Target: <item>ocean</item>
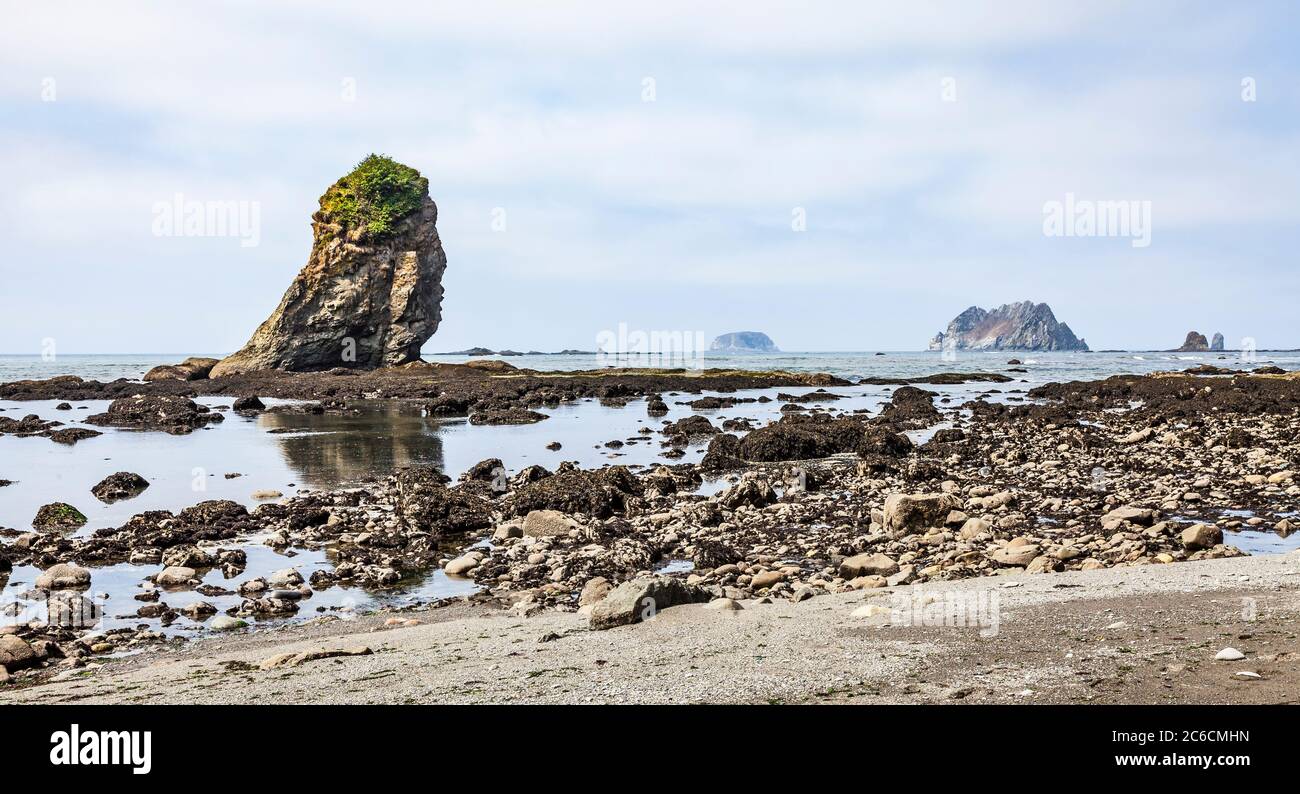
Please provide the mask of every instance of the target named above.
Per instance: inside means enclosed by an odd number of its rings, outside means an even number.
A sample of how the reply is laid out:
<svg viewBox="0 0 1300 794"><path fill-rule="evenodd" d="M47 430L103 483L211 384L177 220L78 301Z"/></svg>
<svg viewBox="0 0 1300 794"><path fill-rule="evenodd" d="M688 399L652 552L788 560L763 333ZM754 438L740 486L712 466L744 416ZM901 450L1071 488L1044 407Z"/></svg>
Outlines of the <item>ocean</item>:
<svg viewBox="0 0 1300 794"><path fill-rule="evenodd" d="M1259 351L1248 361L1238 352L1177 353L1148 351L1089 353L1067 352L958 352L948 360L939 352L862 352L791 352L731 355L706 353L685 362L691 367L825 372L854 381L866 377L913 377L945 372L1005 372L1009 359L1020 359L1027 373L1010 373L1034 385L1053 381L1098 379L1117 374L1143 374L1158 371L1179 370L1205 363L1238 369L1272 364L1288 370L1300 369L1300 351ZM192 355L220 358L221 354L62 355L47 360L38 355L0 355L0 382L70 375L104 381L120 378L139 379L152 366L176 363ZM517 367L548 371L594 369L610 366L607 358L593 354L571 355L529 355L496 357ZM433 362L459 363L475 359L466 356L426 353L424 359ZM684 366L681 361L669 360L665 366Z"/></svg>

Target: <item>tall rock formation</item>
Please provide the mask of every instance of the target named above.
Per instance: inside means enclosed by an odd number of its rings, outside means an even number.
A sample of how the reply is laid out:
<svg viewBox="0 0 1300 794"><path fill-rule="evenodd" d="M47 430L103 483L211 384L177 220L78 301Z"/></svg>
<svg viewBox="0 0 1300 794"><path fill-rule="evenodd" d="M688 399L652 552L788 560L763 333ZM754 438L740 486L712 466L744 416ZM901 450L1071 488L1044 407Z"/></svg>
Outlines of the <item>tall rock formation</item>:
<svg viewBox="0 0 1300 794"><path fill-rule="evenodd" d="M1216 332L1213 336L1210 346L1210 351L1220 352L1225 350L1225 339L1222 333Z"/></svg>
<svg viewBox="0 0 1300 794"><path fill-rule="evenodd" d="M947 330L936 335L929 343L930 350L1017 350L1040 351L1089 351L1085 341L1074 334L1067 324L1058 322L1048 304L1026 301L1001 306L991 311L973 306L962 312L948 325Z"/></svg>
<svg viewBox="0 0 1300 794"><path fill-rule="evenodd" d="M752 331L743 331L724 334L716 337L709 349L713 352L779 352L773 341L765 333Z"/></svg>
<svg viewBox="0 0 1300 794"><path fill-rule="evenodd" d="M1188 332L1184 342L1181 347L1177 348L1174 352L1205 352L1210 350L1210 343L1204 335L1194 330Z"/></svg>
<svg viewBox="0 0 1300 794"><path fill-rule="evenodd" d="M312 215L313 246L308 260L268 319L262 323L244 347L212 368L211 377L261 370L317 371L340 367L367 369L418 361L422 344L436 331L441 318L442 278L447 262L436 228L437 208L428 193L428 181L415 170L382 156L370 155L320 197L320 209Z"/></svg>

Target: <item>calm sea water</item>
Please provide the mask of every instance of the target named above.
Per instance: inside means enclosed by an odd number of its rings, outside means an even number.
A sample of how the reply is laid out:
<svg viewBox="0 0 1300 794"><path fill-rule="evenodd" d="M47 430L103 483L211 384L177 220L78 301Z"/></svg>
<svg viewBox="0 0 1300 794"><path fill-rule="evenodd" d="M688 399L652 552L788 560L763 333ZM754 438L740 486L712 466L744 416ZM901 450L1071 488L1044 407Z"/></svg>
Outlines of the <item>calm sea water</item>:
<svg viewBox="0 0 1300 794"><path fill-rule="evenodd" d="M1289 370L1300 369L1300 352L1258 352L1252 362L1242 361L1239 353L1183 353L1149 352L1091 353L958 352L954 360L945 360L940 352L817 352L731 355L705 354L686 363L695 367L825 372L853 380L865 377L912 377L942 372L1005 371L1011 358L1020 359L1028 372L1015 375L1031 383L1102 378L1116 374L1139 374L1164 370L1177 370L1203 363L1245 368L1273 364ZM120 378L138 379L152 366L175 363L191 355L221 356L221 354L187 354L91 355L60 355L49 361L37 355L0 355L0 382L68 375L104 381ZM606 359L593 355L526 355L500 358L517 367L548 371L596 369L610 365ZM464 356L424 354L427 361L458 363L476 359ZM683 366L682 361L668 360L664 366Z"/></svg>

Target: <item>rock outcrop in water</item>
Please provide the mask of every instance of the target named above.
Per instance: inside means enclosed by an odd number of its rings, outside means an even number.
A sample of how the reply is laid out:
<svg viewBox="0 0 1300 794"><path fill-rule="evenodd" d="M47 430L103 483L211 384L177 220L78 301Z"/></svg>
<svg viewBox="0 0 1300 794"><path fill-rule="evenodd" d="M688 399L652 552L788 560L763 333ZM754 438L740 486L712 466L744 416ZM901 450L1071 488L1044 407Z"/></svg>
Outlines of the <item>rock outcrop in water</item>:
<svg viewBox="0 0 1300 794"><path fill-rule="evenodd" d="M207 378L214 366L219 363L219 359L199 357L191 357L176 365L162 365L151 368L143 377L144 381L148 382L164 380L178 380L189 381Z"/></svg>
<svg viewBox="0 0 1300 794"><path fill-rule="evenodd" d="M972 306L956 317L948 326L947 330L935 336L928 345L930 350L1019 350L1042 351L1085 351L1089 349L1085 341L1074 334L1067 324L1058 322L1048 304L1025 301L1001 306L991 311Z"/></svg>
<svg viewBox="0 0 1300 794"><path fill-rule="evenodd" d="M1220 352L1225 350L1225 340L1223 334L1216 332L1213 337L1210 346L1210 351Z"/></svg>
<svg viewBox="0 0 1300 794"><path fill-rule="evenodd" d="M447 261L436 229L437 207L428 194L428 181L415 170L384 157L372 155L321 195L319 210L313 216L313 245L308 262L287 290L278 307L241 350L218 363L211 373L211 378L257 370L321 371L339 367L366 369L398 365L418 360L422 344L435 332L441 319L442 277Z"/></svg>
<svg viewBox="0 0 1300 794"><path fill-rule="evenodd" d="M1176 349L1175 352L1205 352L1210 350L1210 343L1204 335L1194 330L1189 331L1182 346Z"/></svg>
<svg viewBox="0 0 1300 794"><path fill-rule="evenodd" d="M763 352L779 352L773 341L765 333L752 331L742 331L729 333L718 336L713 342L710 348L712 352L742 353Z"/></svg>

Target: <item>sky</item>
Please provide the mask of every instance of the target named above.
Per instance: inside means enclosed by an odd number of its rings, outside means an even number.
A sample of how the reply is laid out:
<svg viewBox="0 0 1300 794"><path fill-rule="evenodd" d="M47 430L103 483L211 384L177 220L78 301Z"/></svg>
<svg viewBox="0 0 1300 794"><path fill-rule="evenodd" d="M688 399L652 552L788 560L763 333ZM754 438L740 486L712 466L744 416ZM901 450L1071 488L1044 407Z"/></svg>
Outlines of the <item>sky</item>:
<svg viewBox="0 0 1300 794"><path fill-rule="evenodd" d="M42 3L0 5L0 353L38 353L52 340L60 353L229 353L243 345L308 259L311 215L323 190L371 152L385 153L428 176L447 259L442 326L423 348L430 353L479 346L525 350L594 349L599 334L620 328L712 336L737 330L764 330L784 350L917 350L967 306L1041 300L1094 348L1174 348L1191 329L1269 348L1300 346L1295 310L1300 282L1300 10L1292 3L1141 2L659 2L647 7L603 2L392 2ZM159 227L159 215L179 194L185 202L243 202L249 221L226 231ZM1068 202L1080 221L1047 231L1045 217ZM1107 202L1132 224L1120 226L1089 202Z"/></svg>

